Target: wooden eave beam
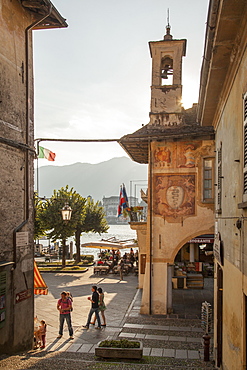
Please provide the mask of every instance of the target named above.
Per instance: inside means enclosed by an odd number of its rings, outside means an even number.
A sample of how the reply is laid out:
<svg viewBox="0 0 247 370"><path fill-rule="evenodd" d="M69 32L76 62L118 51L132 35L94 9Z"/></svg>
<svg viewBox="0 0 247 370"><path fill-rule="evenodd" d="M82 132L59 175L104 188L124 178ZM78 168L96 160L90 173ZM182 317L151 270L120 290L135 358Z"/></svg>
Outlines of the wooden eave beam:
<svg viewBox="0 0 247 370"><path fill-rule="evenodd" d="M61 16L61 15L55 7L51 2L50 0L21 0L21 3L23 7L27 9L31 12L37 14L41 16L46 14L48 6L52 5L52 11L50 16L45 19L43 23L37 25L34 29L38 29L59 28L63 28L68 27L68 24L66 23L66 19Z"/></svg>

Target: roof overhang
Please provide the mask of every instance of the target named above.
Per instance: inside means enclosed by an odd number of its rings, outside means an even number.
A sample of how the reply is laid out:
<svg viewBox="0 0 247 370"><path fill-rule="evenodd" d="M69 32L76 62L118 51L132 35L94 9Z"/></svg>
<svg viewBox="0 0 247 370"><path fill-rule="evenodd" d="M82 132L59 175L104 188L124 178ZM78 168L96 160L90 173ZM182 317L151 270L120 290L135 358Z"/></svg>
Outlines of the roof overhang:
<svg viewBox="0 0 247 370"><path fill-rule="evenodd" d="M135 133L123 136L119 141L119 143L133 161L140 163L148 163L149 144L154 141L164 141L169 142L173 141L196 140L214 140L214 131L213 127L203 127L197 124L193 125L182 125L179 127L171 128L173 127L164 127L162 128L153 126L148 124L137 131Z"/></svg>
<svg viewBox="0 0 247 370"><path fill-rule="evenodd" d="M151 57L152 59L152 47L162 46L169 42L172 43L183 44L183 49L182 56L186 56L186 52L187 40L185 39L170 39L168 40L150 41L149 44L149 48Z"/></svg>
<svg viewBox="0 0 247 370"><path fill-rule="evenodd" d="M235 58L235 52L239 42L237 36L243 30L242 23L244 20L244 14L246 14L246 0L211 0L209 6L206 31L203 61L201 70L201 74L199 98L198 121L204 126L213 125L215 115L219 103L221 99L221 93L227 78L229 69L234 62Z"/></svg>
<svg viewBox="0 0 247 370"><path fill-rule="evenodd" d="M48 13L48 8L49 10L51 6L52 7L51 14L35 27L33 28L36 29L42 29L59 28L63 28L68 27L68 25L65 18L63 18L56 8L52 3L50 0L19 0L24 8L31 12L36 16L38 16L37 15L41 17Z"/></svg>

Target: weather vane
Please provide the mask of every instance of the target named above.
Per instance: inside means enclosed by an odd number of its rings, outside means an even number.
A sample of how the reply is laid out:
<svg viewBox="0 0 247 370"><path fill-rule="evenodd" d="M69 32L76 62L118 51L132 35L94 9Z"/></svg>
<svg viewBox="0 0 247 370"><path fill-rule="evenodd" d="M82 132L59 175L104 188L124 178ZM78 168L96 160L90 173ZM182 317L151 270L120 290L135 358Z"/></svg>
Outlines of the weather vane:
<svg viewBox="0 0 247 370"><path fill-rule="evenodd" d="M169 20L169 7L167 10L167 22L166 31L166 35L164 36L164 40L170 40L172 39L172 35L170 33L171 25L170 27Z"/></svg>

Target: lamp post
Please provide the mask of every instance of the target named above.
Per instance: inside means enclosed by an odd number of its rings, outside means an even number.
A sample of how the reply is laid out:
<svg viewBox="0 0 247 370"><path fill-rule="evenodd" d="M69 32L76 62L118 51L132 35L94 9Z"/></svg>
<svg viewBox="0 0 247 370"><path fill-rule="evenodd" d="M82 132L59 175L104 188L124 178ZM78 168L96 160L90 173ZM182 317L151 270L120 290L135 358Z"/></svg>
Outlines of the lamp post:
<svg viewBox="0 0 247 370"><path fill-rule="evenodd" d="M68 202L65 202L65 204L61 211L63 221L67 222L70 221L72 212L72 208L69 206ZM66 265L66 239L63 239L62 242L63 247L62 260L62 267L65 267Z"/></svg>

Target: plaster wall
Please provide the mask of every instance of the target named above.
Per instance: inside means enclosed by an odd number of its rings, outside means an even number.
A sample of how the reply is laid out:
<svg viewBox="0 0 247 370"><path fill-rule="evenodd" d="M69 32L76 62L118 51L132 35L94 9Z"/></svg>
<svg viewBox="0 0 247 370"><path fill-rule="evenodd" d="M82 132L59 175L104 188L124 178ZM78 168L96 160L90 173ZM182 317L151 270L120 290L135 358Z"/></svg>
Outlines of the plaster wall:
<svg viewBox="0 0 247 370"><path fill-rule="evenodd" d="M33 332L33 319L34 315L33 298L33 201L33 154L28 154L30 163L26 162L25 150L0 143L0 150L1 161L0 168L1 177L0 182L1 199L0 230L0 273L7 272L6 293L5 319L0 328L0 353L6 353L32 348ZM19 1L13 0L0 2L0 67L1 71L0 80L0 136L16 143L27 144L33 147L33 92L32 69L32 43L30 43L30 57L29 61L30 81L30 115L29 130L26 138L26 89L25 28L35 20L21 5ZM27 233L28 242L17 246L16 255L13 240L14 229L26 220L25 206L27 193L25 188L26 172L27 165L29 174L29 196L28 200L29 220L20 231ZM27 292L26 298L18 301L19 293ZM4 267L4 263L14 262L14 264Z"/></svg>
<svg viewBox="0 0 247 370"><path fill-rule="evenodd" d="M246 307L244 298L247 292L246 286L247 266L247 243L246 239L247 231L247 208L237 207L245 200L243 197L243 96L247 91L247 53L245 48L242 55L235 63L228 75L228 80L223 91L224 98L226 97L222 106L222 110L217 112L218 120L215 121L216 135L216 148L218 151L222 144L222 182L221 211L216 218L216 227L220 234L223 245L224 260L223 273L223 346L222 361L224 369L245 369L247 361L246 358ZM241 227L237 228L236 223L239 218L241 221ZM215 331L214 342L217 343L217 331ZM215 322L217 322L217 317L215 312Z"/></svg>
<svg viewBox="0 0 247 370"><path fill-rule="evenodd" d="M243 95L247 90L247 52L245 52L233 84L220 118L217 124L216 149L218 149L222 142L222 195L221 199L222 207L222 212L217 216L218 225L218 229L221 234L222 240L230 241L224 247L225 258L234 265L240 269L240 262L243 252L245 255L247 246L243 236L243 232L236 227L236 221L239 216L247 217L247 212L246 208L238 208L238 204L243 203L243 99ZM244 245L241 248L241 240L243 240ZM244 269L246 275L246 266Z"/></svg>
<svg viewBox="0 0 247 370"><path fill-rule="evenodd" d="M234 266L225 259L224 261L223 276L223 337L223 369L227 370L238 369L245 369L243 356L244 352L244 343L245 325L243 311L245 306L244 299L242 279L242 275L238 268Z"/></svg>

